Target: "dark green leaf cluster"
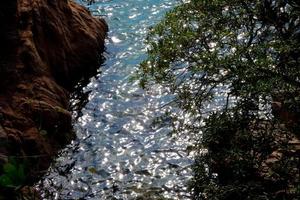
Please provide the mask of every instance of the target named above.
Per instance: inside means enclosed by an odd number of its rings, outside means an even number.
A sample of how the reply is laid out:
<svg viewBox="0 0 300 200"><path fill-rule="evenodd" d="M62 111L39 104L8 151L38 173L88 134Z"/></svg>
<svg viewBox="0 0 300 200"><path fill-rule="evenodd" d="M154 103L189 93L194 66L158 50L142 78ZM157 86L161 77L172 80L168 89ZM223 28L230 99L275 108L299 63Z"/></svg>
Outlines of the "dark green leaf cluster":
<svg viewBox="0 0 300 200"><path fill-rule="evenodd" d="M191 0L190 2L180 5L166 15L165 19L152 29L147 40L149 47L149 57L141 65L138 73L141 78L141 84L144 88L153 81L157 82L171 88L177 96L176 101L181 108L193 116L193 120L202 126L193 123L188 125L181 124L178 130L183 130L198 134L199 142L199 154L194 168L195 176L191 185L195 198L204 199L296 199L300 196L299 185L299 145L291 145L292 141L299 141L300 119L300 67L299 63L300 51L300 1L291 0ZM221 105L215 109L208 108L209 103L213 103L217 98L221 98ZM203 149L207 149L208 153L203 154Z"/></svg>
<svg viewBox="0 0 300 200"><path fill-rule="evenodd" d="M3 187L13 188L16 189L24 184L26 177L25 173L24 172L24 165L20 163L17 163L14 159L10 159L10 162L5 163L3 166L3 173L0 177L0 186Z"/></svg>

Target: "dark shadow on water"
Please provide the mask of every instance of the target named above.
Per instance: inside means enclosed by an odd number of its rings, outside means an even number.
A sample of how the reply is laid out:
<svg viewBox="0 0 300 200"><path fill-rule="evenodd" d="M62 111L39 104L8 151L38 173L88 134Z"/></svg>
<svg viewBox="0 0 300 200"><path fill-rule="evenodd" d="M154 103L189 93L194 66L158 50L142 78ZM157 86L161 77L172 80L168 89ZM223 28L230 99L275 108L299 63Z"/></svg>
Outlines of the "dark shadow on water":
<svg viewBox="0 0 300 200"><path fill-rule="evenodd" d="M106 48L103 53L103 54L98 53L98 62L97 66L100 66L92 68L95 70L88 72L88 75L84 76L78 83L74 88L70 96L70 103L69 108L71 109L69 110L73 112L73 120L77 120L82 114L81 110L83 109L88 102L88 98L91 91L84 91L84 87L86 87L91 81L91 79L96 79L100 76L101 72L101 65L102 67L106 60L106 58L102 55L106 52Z"/></svg>

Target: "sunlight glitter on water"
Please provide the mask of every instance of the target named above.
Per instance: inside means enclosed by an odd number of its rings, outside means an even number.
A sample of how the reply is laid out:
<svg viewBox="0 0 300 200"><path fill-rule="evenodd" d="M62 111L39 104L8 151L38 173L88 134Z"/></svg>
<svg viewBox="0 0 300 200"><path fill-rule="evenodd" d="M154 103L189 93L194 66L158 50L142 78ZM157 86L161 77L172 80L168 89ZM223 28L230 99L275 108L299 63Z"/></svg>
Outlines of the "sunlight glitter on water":
<svg viewBox="0 0 300 200"><path fill-rule="evenodd" d="M147 57L146 51L147 46L143 44L149 27L154 25L163 17L164 13L179 3L179 1L173 0L100 0L88 7L94 15L104 16L110 27L109 36L107 40L107 45L106 61L98 78L93 78L90 83L84 90L90 91L89 101L82 111L82 115L74 124L78 139L62 152L38 187L44 192L45 200L52 194L55 199L135 199L142 196L146 199L155 199L159 197L174 199L189 199L191 195L187 194L187 182L191 177L192 173L190 167L193 162L192 153L188 152L187 148L190 143L189 135L176 136L171 134L172 127L169 119L159 120L167 110L177 109L164 105L173 99L174 95L168 95L166 89L156 85L145 91L140 88L136 82L129 82L129 78L137 68L139 63Z"/></svg>

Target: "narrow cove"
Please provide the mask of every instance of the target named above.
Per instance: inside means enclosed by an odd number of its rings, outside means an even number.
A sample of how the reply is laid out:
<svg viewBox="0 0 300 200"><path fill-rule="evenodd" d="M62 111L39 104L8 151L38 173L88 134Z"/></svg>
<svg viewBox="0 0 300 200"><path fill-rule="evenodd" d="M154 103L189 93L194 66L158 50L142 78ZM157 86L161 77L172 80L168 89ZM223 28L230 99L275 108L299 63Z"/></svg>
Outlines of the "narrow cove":
<svg viewBox="0 0 300 200"><path fill-rule="evenodd" d="M166 89L156 85L146 91L140 88L137 81L129 81L139 65L147 56L147 46L143 43L149 28L159 22L166 12L181 2L174 0L129 0L125 1L117 0L106 0L87 5L92 14L103 16L109 25L110 32L106 44L106 60L97 77L92 79L84 91L89 93L88 102L74 123L77 139L62 152L43 179L37 186L42 192L45 199L157 199L161 198L172 199L189 199L190 195L187 190L187 182L192 176L192 171L190 167L193 162L192 154L189 154L189 147L192 141L189 135L172 135L172 128L170 119L164 117L165 111L179 112L178 108L166 105L174 98Z"/></svg>

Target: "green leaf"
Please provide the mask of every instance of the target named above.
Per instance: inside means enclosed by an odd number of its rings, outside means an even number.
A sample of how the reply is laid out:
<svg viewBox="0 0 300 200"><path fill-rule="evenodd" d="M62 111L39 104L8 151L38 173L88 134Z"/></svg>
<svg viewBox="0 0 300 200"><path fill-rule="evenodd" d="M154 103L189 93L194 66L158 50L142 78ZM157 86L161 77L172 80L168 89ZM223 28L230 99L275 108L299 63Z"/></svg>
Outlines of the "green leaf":
<svg viewBox="0 0 300 200"><path fill-rule="evenodd" d="M16 166L11 163L6 163L5 165L4 163L3 169L5 174L13 176L13 175L17 173L17 169Z"/></svg>
<svg viewBox="0 0 300 200"><path fill-rule="evenodd" d="M5 175L0 176L0 185L4 187L9 187L13 185L13 181L11 179L8 175L4 174Z"/></svg>

